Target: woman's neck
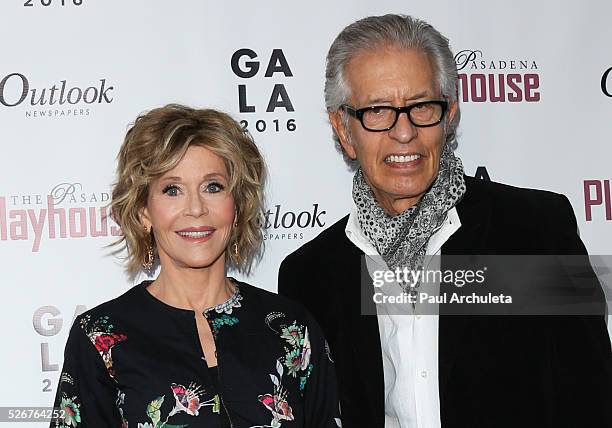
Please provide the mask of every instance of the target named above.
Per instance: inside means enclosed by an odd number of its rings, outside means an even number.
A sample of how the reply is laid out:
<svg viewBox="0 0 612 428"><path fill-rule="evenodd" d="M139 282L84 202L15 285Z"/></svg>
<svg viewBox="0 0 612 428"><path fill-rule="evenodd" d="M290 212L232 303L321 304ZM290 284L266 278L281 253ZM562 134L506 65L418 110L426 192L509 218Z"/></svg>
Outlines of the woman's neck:
<svg viewBox="0 0 612 428"><path fill-rule="evenodd" d="M224 302L232 296L235 286L226 278L224 262L221 257L221 263L215 263L209 267L196 269L175 266L171 263L167 265L163 264L159 275L155 281L148 287L148 291L155 297L168 305L179 308L192 310L200 313L209 308Z"/></svg>

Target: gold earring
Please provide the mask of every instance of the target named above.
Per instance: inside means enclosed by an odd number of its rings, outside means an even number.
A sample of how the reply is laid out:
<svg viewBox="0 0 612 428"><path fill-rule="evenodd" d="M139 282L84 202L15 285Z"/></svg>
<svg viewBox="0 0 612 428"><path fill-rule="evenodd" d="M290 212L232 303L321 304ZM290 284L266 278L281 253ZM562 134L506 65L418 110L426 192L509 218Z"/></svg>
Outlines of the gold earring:
<svg viewBox="0 0 612 428"><path fill-rule="evenodd" d="M145 226L145 230L148 236L147 241L145 245L146 249L146 253L142 264L143 268L149 271L151 270L154 262L153 242L152 233L152 229L148 231Z"/></svg>
<svg viewBox="0 0 612 428"><path fill-rule="evenodd" d="M233 252L233 257L236 262L240 259L238 246L237 241L237 237L234 241L232 248ZM235 233L238 225L238 211L236 211L233 226L233 233Z"/></svg>

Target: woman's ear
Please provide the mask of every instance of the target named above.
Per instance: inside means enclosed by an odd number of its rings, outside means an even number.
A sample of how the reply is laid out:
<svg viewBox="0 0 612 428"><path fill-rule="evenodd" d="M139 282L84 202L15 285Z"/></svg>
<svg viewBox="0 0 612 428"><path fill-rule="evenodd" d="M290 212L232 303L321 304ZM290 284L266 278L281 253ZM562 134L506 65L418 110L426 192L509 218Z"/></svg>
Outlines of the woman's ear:
<svg viewBox="0 0 612 428"><path fill-rule="evenodd" d="M147 207L146 206L142 208L141 208L139 212L140 221L143 226L147 231L151 231L152 224Z"/></svg>

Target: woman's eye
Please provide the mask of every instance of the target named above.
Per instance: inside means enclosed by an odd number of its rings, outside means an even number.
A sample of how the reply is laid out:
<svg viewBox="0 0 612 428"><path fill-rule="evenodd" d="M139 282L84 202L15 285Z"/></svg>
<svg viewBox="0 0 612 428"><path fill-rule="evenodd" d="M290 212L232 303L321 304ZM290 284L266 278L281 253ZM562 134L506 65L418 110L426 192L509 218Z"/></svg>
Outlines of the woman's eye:
<svg viewBox="0 0 612 428"><path fill-rule="evenodd" d="M164 188L162 192L167 195L170 196L177 196L179 192L179 188L177 186L173 185L169 185Z"/></svg>
<svg viewBox="0 0 612 428"><path fill-rule="evenodd" d="M207 184L206 188L206 192L211 193L217 193L222 191L226 188L221 184L216 182L212 182L212 183Z"/></svg>

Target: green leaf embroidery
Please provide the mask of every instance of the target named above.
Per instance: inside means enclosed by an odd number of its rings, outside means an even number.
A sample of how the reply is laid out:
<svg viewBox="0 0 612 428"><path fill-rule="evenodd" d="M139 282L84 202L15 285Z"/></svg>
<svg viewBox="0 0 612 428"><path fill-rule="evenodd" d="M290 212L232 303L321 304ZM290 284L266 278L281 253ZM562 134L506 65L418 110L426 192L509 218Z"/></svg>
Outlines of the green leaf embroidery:
<svg viewBox="0 0 612 428"><path fill-rule="evenodd" d="M160 396L149 403L146 411L147 415L152 421L154 426L157 427L160 421L161 415L160 410L164 400L164 396Z"/></svg>
<svg viewBox="0 0 612 428"><path fill-rule="evenodd" d="M213 397L214 398L213 413L215 413L219 414L220 412L220 408L221 404L220 400L220 396L218 394Z"/></svg>

